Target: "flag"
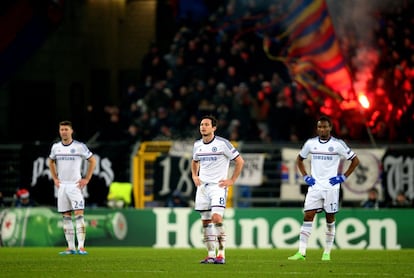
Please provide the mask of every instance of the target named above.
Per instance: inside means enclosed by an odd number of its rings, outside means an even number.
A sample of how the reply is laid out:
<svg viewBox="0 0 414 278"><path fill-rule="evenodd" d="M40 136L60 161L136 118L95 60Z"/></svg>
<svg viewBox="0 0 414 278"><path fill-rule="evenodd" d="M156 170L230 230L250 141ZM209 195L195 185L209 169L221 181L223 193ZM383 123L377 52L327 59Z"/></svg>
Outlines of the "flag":
<svg viewBox="0 0 414 278"><path fill-rule="evenodd" d="M286 6L287 10L285 17L281 19L279 24L283 25L283 32L279 34L274 34L275 38L269 38L264 43L264 51L273 59L283 61L291 72L292 77L306 89L326 93L331 97L339 101L356 99L354 98L351 75L341 51L338 41L336 37L334 28L325 0L294 0L289 2ZM281 52L275 56L269 54L269 40L278 42L285 41L285 46Z"/></svg>

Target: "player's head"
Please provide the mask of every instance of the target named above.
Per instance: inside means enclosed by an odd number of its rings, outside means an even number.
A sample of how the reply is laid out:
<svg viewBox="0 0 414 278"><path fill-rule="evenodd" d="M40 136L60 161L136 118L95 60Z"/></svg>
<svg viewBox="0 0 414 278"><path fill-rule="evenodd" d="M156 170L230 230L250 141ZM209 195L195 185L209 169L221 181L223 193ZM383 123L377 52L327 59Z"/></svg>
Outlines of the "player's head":
<svg viewBox="0 0 414 278"><path fill-rule="evenodd" d="M321 116L317 122L317 131L318 135L321 139L326 140L330 138L330 134L332 130L332 123L330 119L326 116Z"/></svg>
<svg viewBox="0 0 414 278"><path fill-rule="evenodd" d="M59 132L60 136L63 141L67 140L71 140L72 138L73 131L72 124L70 121L64 120L66 121L61 121L59 124Z"/></svg>
<svg viewBox="0 0 414 278"><path fill-rule="evenodd" d="M200 133L203 137L213 135L217 127L217 121L215 117L211 115L206 115L208 116L203 116L200 123Z"/></svg>
<svg viewBox="0 0 414 278"><path fill-rule="evenodd" d="M211 121L211 125L214 127L217 127L217 120L214 116L210 115L205 115L207 116L203 116L201 120L202 122L205 119L209 119Z"/></svg>
<svg viewBox="0 0 414 278"><path fill-rule="evenodd" d="M63 120L65 121L61 121L59 124L59 126L70 126L68 127L72 128L72 122L67 120Z"/></svg>

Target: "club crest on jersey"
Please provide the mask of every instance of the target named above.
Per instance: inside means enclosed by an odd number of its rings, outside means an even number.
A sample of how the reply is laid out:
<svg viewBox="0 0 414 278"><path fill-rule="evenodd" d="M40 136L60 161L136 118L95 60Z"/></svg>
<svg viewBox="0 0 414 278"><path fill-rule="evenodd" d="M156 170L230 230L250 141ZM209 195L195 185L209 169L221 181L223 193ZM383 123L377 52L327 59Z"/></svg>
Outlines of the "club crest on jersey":
<svg viewBox="0 0 414 278"><path fill-rule="evenodd" d="M334 149L331 145L328 149L329 152L333 152L334 150Z"/></svg>
<svg viewBox="0 0 414 278"><path fill-rule="evenodd" d="M213 147L212 150L212 152L217 152L217 147Z"/></svg>
<svg viewBox="0 0 414 278"><path fill-rule="evenodd" d="M72 154L73 154L77 151L75 149L71 149L70 152Z"/></svg>

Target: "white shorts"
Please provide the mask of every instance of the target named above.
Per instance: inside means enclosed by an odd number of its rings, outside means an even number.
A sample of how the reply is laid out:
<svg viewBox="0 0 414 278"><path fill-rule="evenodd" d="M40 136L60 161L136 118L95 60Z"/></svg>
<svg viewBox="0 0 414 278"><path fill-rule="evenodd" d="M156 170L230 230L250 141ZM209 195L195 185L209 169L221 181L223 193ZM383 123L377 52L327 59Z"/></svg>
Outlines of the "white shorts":
<svg viewBox="0 0 414 278"><path fill-rule="evenodd" d="M217 183L206 183L197 187L196 195L195 200L195 211L210 211L213 207L225 208L227 199L227 188L219 187Z"/></svg>
<svg viewBox="0 0 414 278"><path fill-rule="evenodd" d="M83 198L82 190L77 186L79 185L74 183L72 184L60 184L60 185L58 189L57 204L58 212L64 212L76 210L83 210L85 207L84 196Z"/></svg>
<svg viewBox="0 0 414 278"><path fill-rule="evenodd" d="M305 200L304 207L304 211L314 210L316 209L320 213L323 209L327 213L334 213L338 212L339 208L339 188L334 188L327 190L312 190L310 189L307 193Z"/></svg>

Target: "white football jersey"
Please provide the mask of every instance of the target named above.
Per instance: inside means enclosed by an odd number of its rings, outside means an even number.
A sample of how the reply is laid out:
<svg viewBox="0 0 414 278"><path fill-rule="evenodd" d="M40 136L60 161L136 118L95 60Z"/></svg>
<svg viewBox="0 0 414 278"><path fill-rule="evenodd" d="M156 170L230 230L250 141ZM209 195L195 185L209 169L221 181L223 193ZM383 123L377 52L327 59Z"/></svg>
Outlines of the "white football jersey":
<svg viewBox="0 0 414 278"><path fill-rule="evenodd" d="M310 154L311 175L316 181L315 185L310 188L315 189L321 189L325 188L328 189L334 187L339 187L339 184L333 186L329 183L329 179L343 173L337 171L342 157L348 160L352 159L356 155L346 144L343 140L332 137L327 141L321 141L318 136L307 140L303 146L299 154L302 158L306 159Z"/></svg>
<svg viewBox="0 0 414 278"><path fill-rule="evenodd" d="M208 143L204 143L202 139L198 140L194 143L193 154L193 161L199 161L200 165L199 169L199 176L200 180L204 183L218 183L220 180L228 178L228 173L230 161L236 158L240 154L228 140L218 136L215 136L213 140Z"/></svg>
<svg viewBox="0 0 414 278"><path fill-rule="evenodd" d="M78 181L81 179L82 163L85 160L89 159L93 155L92 153L85 144L75 140L73 140L71 144L65 145L60 142L53 144L50 153L49 158L56 161L57 172L58 178L61 183L73 183Z"/></svg>

